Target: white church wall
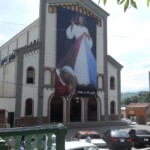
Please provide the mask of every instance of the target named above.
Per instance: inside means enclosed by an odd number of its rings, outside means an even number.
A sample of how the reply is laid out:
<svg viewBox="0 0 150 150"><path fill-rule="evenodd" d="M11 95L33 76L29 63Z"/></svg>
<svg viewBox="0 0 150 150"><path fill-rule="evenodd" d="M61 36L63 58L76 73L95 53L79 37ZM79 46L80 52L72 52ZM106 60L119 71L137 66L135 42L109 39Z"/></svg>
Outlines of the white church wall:
<svg viewBox="0 0 150 150"><path fill-rule="evenodd" d="M49 106L48 107L49 103L48 104L50 97L54 92L54 88L53 90L51 89L46 89L45 87L44 91L43 104L43 116L46 116L44 117L48 116L48 112L49 114L48 110Z"/></svg>
<svg viewBox="0 0 150 150"><path fill-rule="evenodd" d="M8 64L2 66L0 69L0 97L15 97L16 95L16 71L15 73L16 62L14 61L10 63L6 63Z"/></svg>
<svg viewBox="0 0 150 150"><path fill-rule="evenodd" d="M31 41L33 44L34 40L37 40L39 36L39 28L38 24L36 24L30 29L29 29L28 33L29 31L29 42L28 40L29 44L28 42L29 45Z"/></svg>
<svg viewBox="0 0 150 150"><path fill-rule="evenodd" d="M0 49L1 53L0 56L1 54L1 60L6 57L7 57L8 51L8 46L9 45L5 46Z"/></svg>
<svg viewBox="0 0 150 150"><path fill-rule="evenodd" d="M56 66L56 35L57 31L56 26L56 19L57 15L58 14L54 13L53 14L48 12L48 6L47 4L46 16L47 20L46 18L46 28L45 43L45 67L50 67L55 68Z"/></svg>
<svg viewBox="0 0 150 150"><path fill-rule="evenodd" d="M11 43L10 41L9 48L9 54L13 53L13 49L14 51L17 47L17 38L15 41L14 39Z"/></svg>
<svg viewBox="0 0 150 150"><path fill-rule="evenodd" d="M23 32L21 36L20 34L20 37L18 39L18 48L22 47L26 45L27 45L27 32Z"/></svg>
<svg viewBox="0 0 150 150"><path fill-rule="evenodd" d="M16 61L12 61L14 62L8 63L8 64L3 66L3 72L4 78L3 83L4 81L3 92L3 96L6 97L15 97L16 95Z"/></svg>
<svg viewBox="0 0 150 150"><path fill-rule="evenodd" d="M3 67L0 67L0 97L4 96L3 95L3 85L4 81L3 83L4 78L3 80L4 76L3 74L4 68Z"/></svg>
<svg viewBox="0 0 150 150"><path fill-rule="evenodd" d="M37 116L37 108L38 92L38 88L41 88L39 87L38 86L38 82L39 66L39 62L38 60L39 56L39 52L37 51L34 53L29 53L24 56L23 71L23 81L22 85L23 83L22 90L22 97L21 112L21 116L24 116L25 112L25 101L29 98L31 98L34 102L34 110L33 108L34 112L33 115L36 116ZM35 84L27 84L26 81L26 72L28 67L29 67L32 66L35 70Z"/></svg>
<svg viewBox="0 0 150 150"><path fill-rule="evenodd" d="M117 92L118 86L117 87L118 83L116 82L118 82L117 69L112 64L108 63L108 111L110 115L110 105L111 101L114 101L115 102L115 106L116 110L115 109L115 114L118 114L118 90ZM113 90L110 89L110 78L112 75L115 79L115 89Z"/></svg>
<svg viewBox="0 0 150 150"><path fill-rule="evenodd" d="M0 98L0 109L4 109L9 112L15 112L15 103L16 99L14 98Z"/></svg>
<svg viewBox="0 0 150 150"><path fill-rule="evenodd" d="M104 45L103 44L104 40L103 37L104 39L103 35L104 31L103 33L103 24L102 27L98 27L97 25L97 41L96 42L97 46L96 44L97 51L96 55L97 59L96 57L97 65L97 73L99 73L103 74L104 72Z"/></svg>
<svg viewBox="0 0 150 150"><path fill-rule="evenodd" d="M51 83L51 74L50 70L45 70L44 73L44 84L46 85L50 85Z"/></svg>

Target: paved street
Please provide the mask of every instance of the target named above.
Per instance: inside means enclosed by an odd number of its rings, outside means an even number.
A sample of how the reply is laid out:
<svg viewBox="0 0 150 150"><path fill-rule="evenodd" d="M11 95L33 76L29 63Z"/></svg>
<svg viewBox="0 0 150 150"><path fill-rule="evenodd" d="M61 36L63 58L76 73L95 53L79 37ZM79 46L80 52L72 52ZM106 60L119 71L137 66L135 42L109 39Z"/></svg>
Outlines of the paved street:
<svg viewBox="0 0 150 150"><path fill-rule="evenodd" d="M103 127L98 127L84 128L72 129L68 129L66 139L68 142L71 138L71 137L76 131L81 130L93 130L99 132L100 135L102 135L104 131L106 131L108 129L120 129L129 130L131 128L135 128L146 129L150 130L150 126L140 125L132 125L128 126L117 126ZM144 148L132 148L132 150L150 150L150 147L146 147ZM107 149L99 149L102 150L109 150Z"/></svg>
<svg viewBox="0 0 150 150"><path fill-rule="evenodd" d="M137 148L132 148L132 150L150 150L150 146L149 148L141 148L135 149ZM99 149L102 150L110 150L108 149Z"/></svg>
<svg viewBox="0 0 150 150"><path fill-rule="evenodd" d="M137 148L139 149L135 148L132 148L132 150L150 150L150 147L146 147L148 148ZM101 149L103 148L99 149L100 150L110 150L108 149Z"/></svg>

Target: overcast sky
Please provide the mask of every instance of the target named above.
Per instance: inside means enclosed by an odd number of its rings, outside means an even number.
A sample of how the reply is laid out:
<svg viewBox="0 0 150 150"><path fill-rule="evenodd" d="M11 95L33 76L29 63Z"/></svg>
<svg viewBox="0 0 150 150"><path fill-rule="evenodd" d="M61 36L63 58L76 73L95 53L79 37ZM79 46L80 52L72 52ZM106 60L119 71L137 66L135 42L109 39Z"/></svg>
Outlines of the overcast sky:
<svg viewBox="0 0 150 150"><path fill-rule="evenodd" d="M146 0L137 0L138 10L132 8L128 9L124 14L123 10L123 6L116 5L116 0L112 0L107 2L106 6L103 6L103 4L100 4L100 8L101 7L110 14L108 18L108 54L110 55L125 67L121 70L121 92L136 92L146 90L148 91L149 89L148 71L150 71L150 16L149 18L150 12L150 7L146 7ZM0 11L0 46L10 39L28 25L38 18L39 14L39 0L1 0ZM98 0L92 0L96 3L98 3Z"/></svg>

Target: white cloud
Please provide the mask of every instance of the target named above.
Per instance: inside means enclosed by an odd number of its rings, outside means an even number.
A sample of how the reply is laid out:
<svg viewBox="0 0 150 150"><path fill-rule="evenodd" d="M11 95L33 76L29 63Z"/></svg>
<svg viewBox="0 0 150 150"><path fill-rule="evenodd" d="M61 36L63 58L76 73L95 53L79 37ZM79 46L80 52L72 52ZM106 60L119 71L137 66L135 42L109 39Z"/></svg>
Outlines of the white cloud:
<svg viewBox="0 0 150 150"><path fill-rule="evenodd" d="M22 8L24 10L21 12L21 16L25 18L21 21L25 22L26 25L27 23L27 25L31 23L37 19L38 17L39 19L39 6L40 0L21 0L24 5Z"/></svg>
<svg viewBox="0 0 150 150"><path fill-rule="evenodd" d="M7 41L8 39L9 38L4 35L0 33L0 41Z"/></svg>
<svg viewBox="0 0 150 150"><path fill-rule="evenodd" d="M150 69L149 57L147 56L150 56L149 49L150 51L150 36L149 38L150 32L149 28L150 24L149 14L149 10L146 6L146 2L144 1L137 1L138 6L138 10L132 8L128 10L124 14L123 10L123 6L121 6L117 5L114 1L108 1L106 5L107 6L103 6L104 10L106 10L110 15L108 18L108 54L109 54L122 64L124 67L121 72L121 92L135 91L148 90L149 88L148 72Z"/></svg>
<svg viewBox="0 0 150 150"><path fill-rule="evenodd" d="M34 21L34 20L38 18L39 10L39 0L34 0L34 3L33 0L14 0L16 1L10 0L4 0L2 4L1 2L0 9L0 45L4 44L4 43L15 35L19 32L25 27ZM29 4L33 3L32 4L32 5ZM27 25L26 26L22 26L25 25Z"/></svg>
<svg viewBox="0 0 150 150"><path fill-rule="evenodd" d="M27 5L30 7L32 14L31 14L34 18L38 18L39 16L39 8L40 0L26 0Z"/></svg>
<svg viewBox="0 0 150 150"><path fill-rule="evenodd" d="M25 0L25 4L26 3L31 6L38 7L40 2L40 0Z"/></svg>

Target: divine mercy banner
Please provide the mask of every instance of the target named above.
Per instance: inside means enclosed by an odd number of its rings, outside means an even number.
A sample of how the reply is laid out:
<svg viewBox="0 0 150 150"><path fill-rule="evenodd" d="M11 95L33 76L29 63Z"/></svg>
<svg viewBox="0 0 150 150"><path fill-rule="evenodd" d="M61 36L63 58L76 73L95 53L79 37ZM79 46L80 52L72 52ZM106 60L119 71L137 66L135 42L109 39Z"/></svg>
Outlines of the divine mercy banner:
<svg viewBox="0 0 150 150"><path fill-rule="evenodd" d="M57 43L56 68L56 82L55 94L58 96L64 96L85 97L95 97L96 95L97 88L96 65L96 22L94 18L82 14L71 10L65 9L61 7L57 9L57 40L56 45Z"/></svg>

